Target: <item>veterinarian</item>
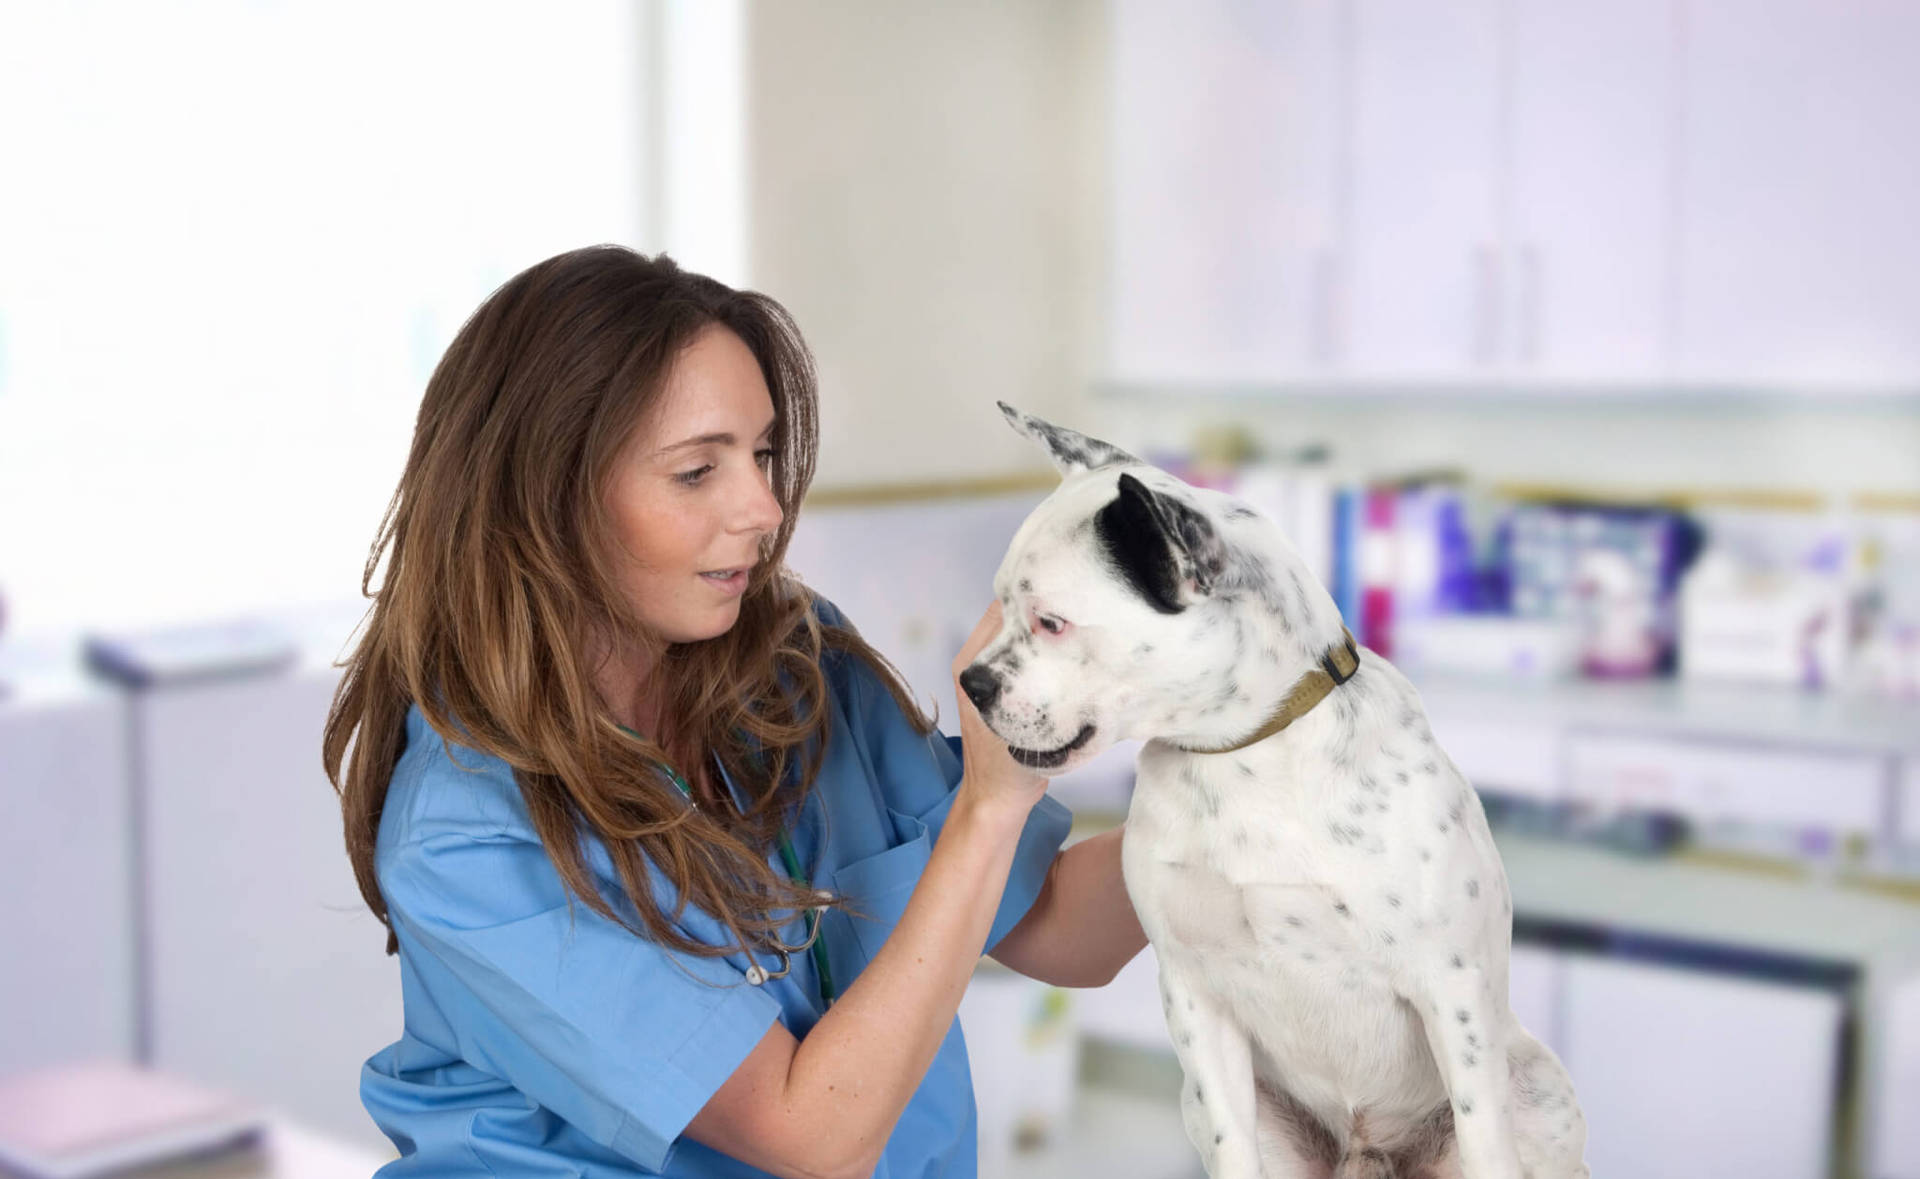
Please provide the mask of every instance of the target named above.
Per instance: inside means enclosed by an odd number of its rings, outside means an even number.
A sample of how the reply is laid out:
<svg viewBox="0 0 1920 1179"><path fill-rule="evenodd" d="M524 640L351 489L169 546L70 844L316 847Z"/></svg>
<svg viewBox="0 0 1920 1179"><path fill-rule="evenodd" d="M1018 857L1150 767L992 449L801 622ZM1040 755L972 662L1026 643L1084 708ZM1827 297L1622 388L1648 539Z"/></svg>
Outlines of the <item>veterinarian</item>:
<svg viewBox="0 0 1920 1179"><path fill-rule="evenodd" d="M1062 986L1101 986L1146 944L1122 883L1119 830L1061 849L1071 817L955 692L962 738L942 737L886 661L782 564L815 465L817 404L812 358L790 318L776 302L612 246L552 257L506 282L465 323L429 380L401 481L374 543L363 587L373 604L328 718L323 749L359 886L399 958L405 1030L363 1067L362 1101L401 1154L381 1175L972 1176L977 1118L956 1010L982 951L1023 974ZM996 603L952 666L963 669L1001 625Z"/></svg>

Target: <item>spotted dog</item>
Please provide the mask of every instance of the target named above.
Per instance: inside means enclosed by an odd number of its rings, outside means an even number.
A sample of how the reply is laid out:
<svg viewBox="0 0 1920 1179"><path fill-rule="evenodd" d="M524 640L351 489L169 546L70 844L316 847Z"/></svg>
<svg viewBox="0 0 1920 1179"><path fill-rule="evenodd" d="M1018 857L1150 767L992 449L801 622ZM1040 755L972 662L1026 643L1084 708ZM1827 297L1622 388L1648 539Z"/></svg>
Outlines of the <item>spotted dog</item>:
<svg viewBox="0 0 1920 1179"><path fill-rule="evenodd" d="M1124 844L1124 883L1158 958L1165 1021L1184 1069L1183 1122L1211 1177L1566 1179L1584 1175L1585 1123L1562 1063L1518 1023L1507 1004L1512 901L1478 796L1435 741L1414 688L1388 661L1354 644L1334 603L1270 519L1228 494L1194 487L1108 444L1000 406L1015 430L1042 444L1066 478L1018 529L994 581L1005 625L959 679L984 719L1024 764L1052 775L1079 767L1118 738L1143 740Z"/></svg>

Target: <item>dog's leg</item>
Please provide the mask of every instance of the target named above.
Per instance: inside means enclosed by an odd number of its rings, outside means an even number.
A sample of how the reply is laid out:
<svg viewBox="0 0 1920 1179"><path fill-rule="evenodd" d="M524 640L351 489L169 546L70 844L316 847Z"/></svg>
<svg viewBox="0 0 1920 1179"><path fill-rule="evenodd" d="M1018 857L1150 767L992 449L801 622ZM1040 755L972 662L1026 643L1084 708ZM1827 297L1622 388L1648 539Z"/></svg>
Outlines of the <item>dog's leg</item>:
<svg viewBox="0 0 1920 1179"><path fill-rule="evenodd" d="M1162 958L1159 979L1168 1028L1185 1075L1181 1097L1184 1126L1211 1179L1263 1179L1256 1128L1256 1099L1250 1046L1244 1031L1233 1024L1215 1002Z"/></svg>
<svg viewBox="0 0 1920 1179"><path fill-rule="evenodd" d="M1515 1142L1510 1071L1506 1042L1510 1016L1502 994L1497 1000L1486 973L1472 964L1454 968L1449 964L1425 973L1425 993L1414 1000L1422 1018L1428 1043L1450 1096L1458 1151L1465 1175L1472 1179L1522 1179L1523 1173Z"/></svg>

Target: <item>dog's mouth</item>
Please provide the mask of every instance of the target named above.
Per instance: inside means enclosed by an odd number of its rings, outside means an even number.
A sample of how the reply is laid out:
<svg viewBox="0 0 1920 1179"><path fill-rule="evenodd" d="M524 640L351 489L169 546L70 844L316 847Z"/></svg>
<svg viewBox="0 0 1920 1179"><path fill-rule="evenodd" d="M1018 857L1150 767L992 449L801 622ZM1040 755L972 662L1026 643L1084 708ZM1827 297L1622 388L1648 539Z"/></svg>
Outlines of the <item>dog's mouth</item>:
<svg viewBox="0 0 1920 1179"><path fill-rule="evenodd" d="M1059 766L1073 753L1085 745L1096 731L1093 725L1089 724L1082 728L1071 742L1052 750L1038 751L1009 746L1009 753L1021 764L1030 768L1043 769Z"/></svg>

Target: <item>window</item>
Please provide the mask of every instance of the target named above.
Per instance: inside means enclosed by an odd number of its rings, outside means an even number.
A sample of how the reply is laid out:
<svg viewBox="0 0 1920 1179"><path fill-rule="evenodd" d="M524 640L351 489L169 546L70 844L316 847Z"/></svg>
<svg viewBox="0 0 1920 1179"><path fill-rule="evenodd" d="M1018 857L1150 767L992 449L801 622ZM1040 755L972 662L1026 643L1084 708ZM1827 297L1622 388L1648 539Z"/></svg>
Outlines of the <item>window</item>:
<svg viewBox="0 0 1920 1179"><path fill-rule="evenodd" d="M0 590L10 602L9 633L155 625L352 599L377 525L400 472L426 377L463 319L499 282L551 253L599 241L672 249L649 206L648 139L648 5L609 0L564 3L223 0L165 5L45 1L0 9ZM702 114L667 112L673 128Z"/></svg>

